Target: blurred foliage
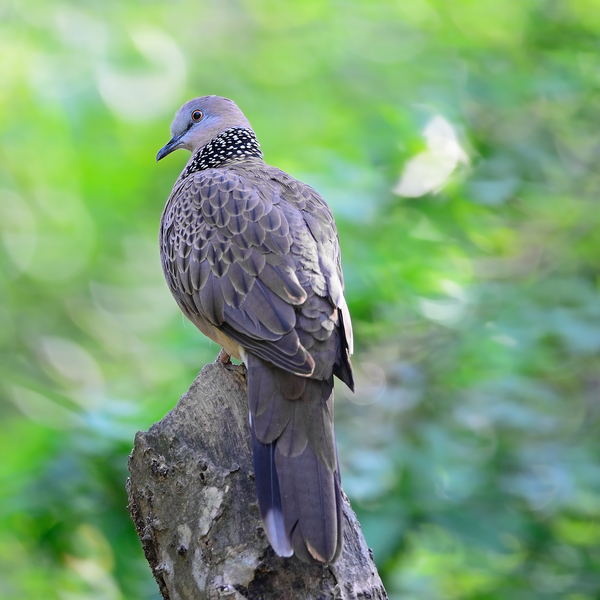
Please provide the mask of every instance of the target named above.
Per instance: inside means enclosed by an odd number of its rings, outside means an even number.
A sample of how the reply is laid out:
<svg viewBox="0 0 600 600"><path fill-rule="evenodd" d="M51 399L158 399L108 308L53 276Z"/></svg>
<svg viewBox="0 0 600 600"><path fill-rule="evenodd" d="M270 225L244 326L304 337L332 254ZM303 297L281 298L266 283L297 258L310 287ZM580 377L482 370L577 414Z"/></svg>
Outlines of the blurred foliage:
<svg viewBox="0 0 600 600"><path fill-rule="evenodd" d="M0 411L0 599L157 599L158 594L125 508L126 459L136 431L160 419L218 350L181 317L161 277L156 239L161 208L186 158L179 152L156 167L154 155L167 140L170 119L181 103L193 96L213 93L234 98L252 122L269 162L314 185L332 206L340 232L349 301L358 343L356 396L338 386L336 418L343 478L392 599L594 599L600 596L600 407L599 196L600 12L592 0L497 2L490 0L321 1L229 0L221 2L52 2L5 0L0 1Z"/></svg>

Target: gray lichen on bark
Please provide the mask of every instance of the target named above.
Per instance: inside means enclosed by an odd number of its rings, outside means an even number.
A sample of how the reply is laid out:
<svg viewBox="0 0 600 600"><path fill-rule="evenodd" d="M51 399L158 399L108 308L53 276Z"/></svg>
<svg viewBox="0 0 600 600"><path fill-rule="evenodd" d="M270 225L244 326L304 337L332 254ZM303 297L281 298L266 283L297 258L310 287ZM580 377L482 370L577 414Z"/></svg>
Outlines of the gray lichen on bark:
<svg viewBox="0 0 600 600"><path fill-rule="evenodd" d="M387 597L356 517L344 494L344 550L337 563L325 567L305 565L294 557L289 559L277 557L269 546L260 520L254 484L244 366L225 365L217 362L204 367L187 393L183 395L175 408L146 432L138 432L129 462L130 477L127 483L130 512L155 579L165 600L232 599L309 599L326 598L351 599L383 599Z"/></svg>

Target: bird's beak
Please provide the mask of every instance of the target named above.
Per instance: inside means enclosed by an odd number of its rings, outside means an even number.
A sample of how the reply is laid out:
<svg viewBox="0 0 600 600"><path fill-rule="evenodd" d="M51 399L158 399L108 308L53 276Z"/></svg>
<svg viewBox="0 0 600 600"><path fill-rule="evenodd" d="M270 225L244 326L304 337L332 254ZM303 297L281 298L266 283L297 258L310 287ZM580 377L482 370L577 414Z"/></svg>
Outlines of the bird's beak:
<svg viewBox="0 0 600 600"><path fill-rule="evenodd" d="M156 159L157 162L178 148L180 144L182 138L186 132L172 138L158 153Z"/></svg>

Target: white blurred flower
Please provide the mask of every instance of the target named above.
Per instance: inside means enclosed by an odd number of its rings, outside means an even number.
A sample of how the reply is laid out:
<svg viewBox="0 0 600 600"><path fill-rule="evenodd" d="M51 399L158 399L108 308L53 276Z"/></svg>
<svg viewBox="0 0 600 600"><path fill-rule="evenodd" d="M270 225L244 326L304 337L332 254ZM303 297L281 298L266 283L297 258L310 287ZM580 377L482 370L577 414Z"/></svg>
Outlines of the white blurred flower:
<svg viewBox="0 0 600 600"><path fill-rule="evenodd" d="M399 181L392 192L405 197L418 197L431 192L437 192L442 189L459 163L468 164L468 156L460 145L454 129L447 119L439 115L435 115L427 124L423 132L423 136L426 141L427 149L406 162Z"/></svg>

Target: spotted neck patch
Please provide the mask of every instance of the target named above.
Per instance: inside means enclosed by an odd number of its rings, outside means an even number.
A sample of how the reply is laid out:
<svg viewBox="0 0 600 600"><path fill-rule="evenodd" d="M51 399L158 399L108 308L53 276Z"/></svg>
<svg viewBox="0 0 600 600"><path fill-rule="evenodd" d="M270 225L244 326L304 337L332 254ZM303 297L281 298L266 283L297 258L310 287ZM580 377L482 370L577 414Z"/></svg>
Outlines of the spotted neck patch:
<svg viewBox="0 0 600 600"><path fill-rule="evenodd" d="M234 127L224 131L215 138L194 155L193 159L182 174L183 178L192 173L210 168L216 168L233 161L242 160L249 157L257 157L262 158L263 155L256 137L253 131L249 129L240 127Z"/></svg>

